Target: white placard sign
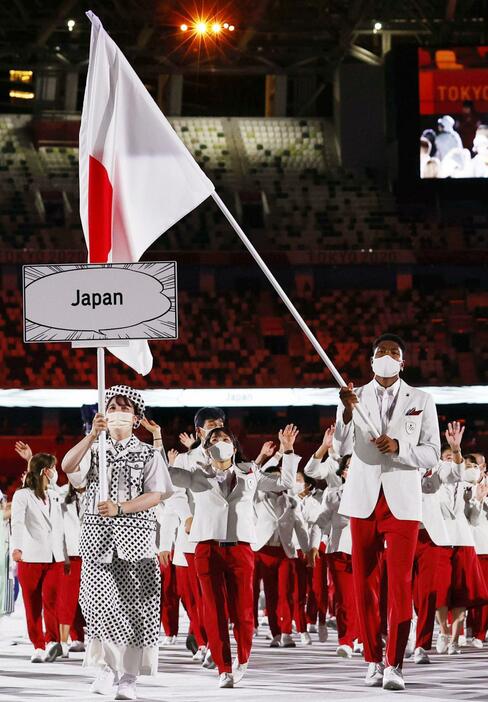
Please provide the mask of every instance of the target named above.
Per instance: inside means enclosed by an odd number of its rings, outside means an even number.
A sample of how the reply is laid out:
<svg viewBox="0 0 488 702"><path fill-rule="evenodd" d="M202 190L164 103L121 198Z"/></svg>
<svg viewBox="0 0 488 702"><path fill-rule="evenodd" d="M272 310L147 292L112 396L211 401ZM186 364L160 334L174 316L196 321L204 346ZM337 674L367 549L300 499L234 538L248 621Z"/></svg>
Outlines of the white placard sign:
<svg viewBox="0 0 488 702"><path fill-rule="evenodd" d="M24 342L37 342L111 341L134 339L174 339L178 337L177 315L176 262L160 262L103 264L27 265L23 267L24 295Z"/></svg>

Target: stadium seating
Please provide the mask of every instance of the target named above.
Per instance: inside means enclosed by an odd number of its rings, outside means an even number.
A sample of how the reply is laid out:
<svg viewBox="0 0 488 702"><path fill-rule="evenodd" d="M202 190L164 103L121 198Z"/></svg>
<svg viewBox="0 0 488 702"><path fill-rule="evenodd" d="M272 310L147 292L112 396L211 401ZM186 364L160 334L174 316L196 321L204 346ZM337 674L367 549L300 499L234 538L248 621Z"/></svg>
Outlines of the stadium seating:
<svg viewBox="0 0 488 702"><path fill-rule="evenodd" d="M179 117L170 119L177 133L212 180L228 204L246 224L249 235L258 237L263 250L419 249L481 249L486 247L488 215L466 213L457 221L446 224L441 215L422 207L404 212L393 196L364 173L344 171L337 165L332 125L320 119ZM76 249L84 248L78 213L78 154L76 148L57 145L34 148L29 131L29 117L24 115L0 115L0 231L2 248L27 249L58 247ZM213 203L205 203L166 233L154 245L154 249L238 250L240 245ZM251 199L260 215L246 219L245 203Z"/></svg>
<svg viewBox="0 0 488 702"><path fill-rule="evenodd" d="M109 354L107 360L107 378L110 383L136 382L138 386L177 388L182 387L271 387L288 386L309 387L330 385L333 381L312 348L274 294L258 286L254 289L217 291L179 289L179 340L153 344L154 368L149 381L136 375ZM415 384L447 385L484 383L488 381L488 356L484 342L488 305L488 295L448 289L432 294L409 289L393 295L387 289L343 290L298 294L297 290L291 291L298 307L338 366L355 383L364 382L370 377L369 344L382 330L394 328L409 343L406 378ZM21 324L21 294L19 290L3 290L0 294L0 349L4 361L0 368L0 388L95 387L95 354L89 350L72 349L69 344L23 344Z"/></svg>

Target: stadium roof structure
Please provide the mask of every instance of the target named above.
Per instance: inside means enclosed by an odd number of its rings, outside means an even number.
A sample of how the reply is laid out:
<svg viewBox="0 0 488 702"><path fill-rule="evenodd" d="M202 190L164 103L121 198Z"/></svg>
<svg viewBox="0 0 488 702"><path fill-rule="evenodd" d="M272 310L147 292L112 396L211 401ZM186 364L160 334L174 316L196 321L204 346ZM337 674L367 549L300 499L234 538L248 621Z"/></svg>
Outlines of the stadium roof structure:
<svg viewBox="0 0 488 702"><path fill-rule="evenodd" d="M0 64L2 70L23 67L32 69L49 68L64 72L83 69L88 57L90 25L83 13L89 8L94 11L141 75L203 72L253 74L285 74L330 73L343 60L350 58L378 65L394 42L414 41L420 44L459 43L483 43L487 40L488 23L485 0L237 0L233 2L194 0L77 0L11 0L0 4ZM234 32L222 32L218 38L193 35L192 24L199 19L221 23L227 21L236 27ZM179 29L184 22L189 28L186 33Z"/></svg>

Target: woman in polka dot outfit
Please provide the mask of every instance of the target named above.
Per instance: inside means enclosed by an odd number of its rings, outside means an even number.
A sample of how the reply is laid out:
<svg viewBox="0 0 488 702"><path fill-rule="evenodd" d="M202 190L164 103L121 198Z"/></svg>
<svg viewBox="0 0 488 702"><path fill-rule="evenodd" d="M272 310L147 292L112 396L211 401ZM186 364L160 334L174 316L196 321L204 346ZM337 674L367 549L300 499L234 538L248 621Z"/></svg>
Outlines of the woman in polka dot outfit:
<svg viewBox="0 0 488 702"><path fill-rule="evenodd" d="M86 486L86 503L80 539L80 554L83 558L80 594L80 602L87 625L88 642L84 665L98 667L98 674L92 686L92 693L111 694L114 683L118 683L115 699L136 699L136 679L139 674L154 675L157 671L160 603L160 573L155 544L156 524L155 508L159 502L172 494L173 490L167 469L159 452L133 435L133 428L138 426L144 412L144 401L140 393L124 385L116 385L106 391L106 418L100 414L95 415L91 432L68 452L62 461L62 467L74 487ZM98 434L107 429L107 463L109 499L101 503L99 493Z"/></svg>

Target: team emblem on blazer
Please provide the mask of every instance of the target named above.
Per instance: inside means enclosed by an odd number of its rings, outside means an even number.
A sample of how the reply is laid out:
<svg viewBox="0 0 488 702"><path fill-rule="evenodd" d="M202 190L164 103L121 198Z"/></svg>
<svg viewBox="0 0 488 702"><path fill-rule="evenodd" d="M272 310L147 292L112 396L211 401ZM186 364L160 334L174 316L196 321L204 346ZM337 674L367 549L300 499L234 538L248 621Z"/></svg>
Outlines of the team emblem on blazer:
<svg viewBox="0 0 488 702"><path fill-rule="evenodd" d="M248 489L250 489L254 488L255 484L255 478L252 476L250 476L246 478L246 485Z"/></svg>
<svg viewBox="0 0 488 702"><path fill-rule="evenodd" d="M411 434L415 431L416 427L416 423L412 421L406 421L405 425L405 429L407 433L407 434Z"/></svg>

